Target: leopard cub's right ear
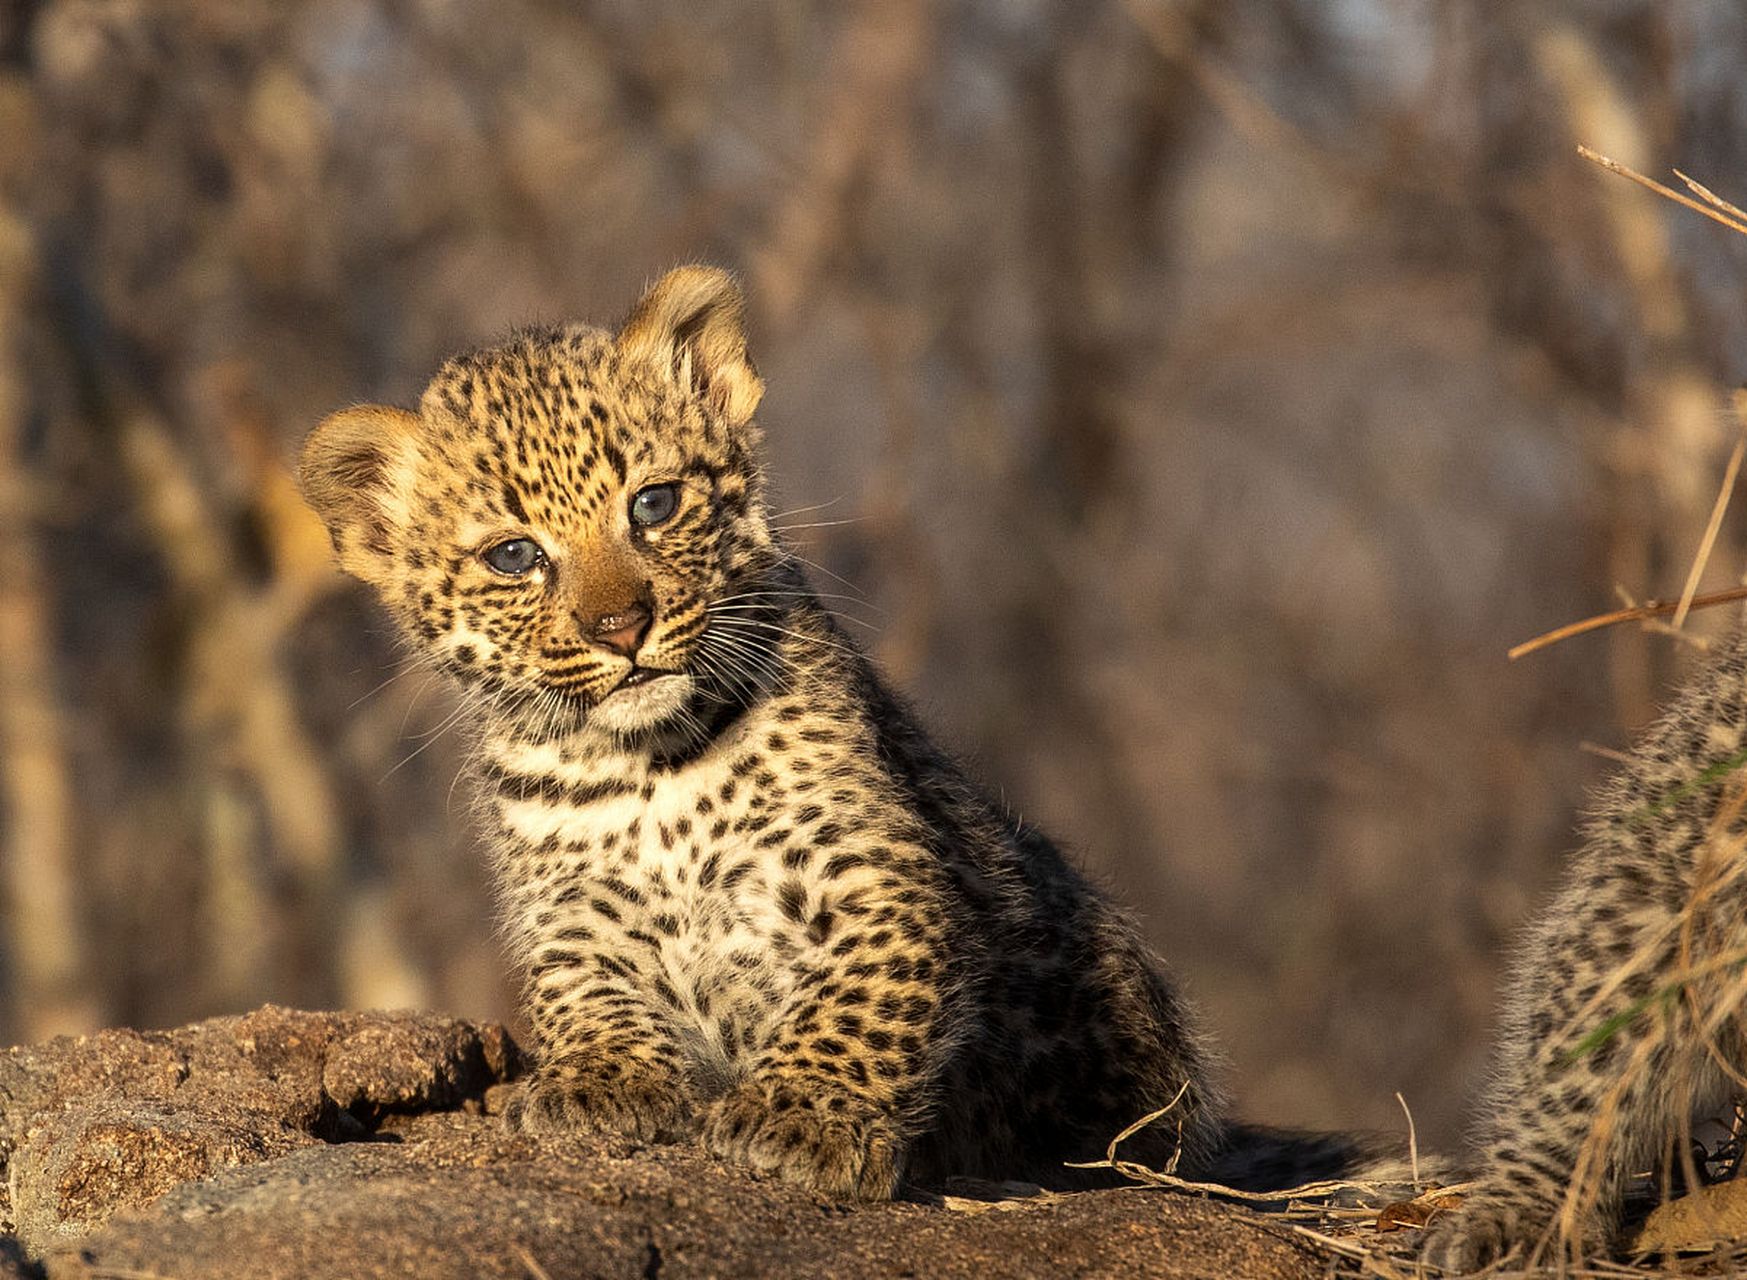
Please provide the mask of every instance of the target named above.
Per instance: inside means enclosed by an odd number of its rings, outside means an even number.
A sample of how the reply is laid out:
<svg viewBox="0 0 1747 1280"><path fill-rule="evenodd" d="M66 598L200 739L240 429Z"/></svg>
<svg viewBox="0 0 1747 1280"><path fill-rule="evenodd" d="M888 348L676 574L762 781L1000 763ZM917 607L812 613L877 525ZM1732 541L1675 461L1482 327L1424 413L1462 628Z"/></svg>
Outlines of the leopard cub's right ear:
<svg viewBox="0 0 1747 1280"><path fill-rule="evenodd" d="M326 525L343 569L374 585L386 587L386 571L399 536L405 533L410 520L410 498L417 462L418 415L389 406L363 405L336 412L319 423L303 444L298 467L298 484L305 499Z"/></svg>

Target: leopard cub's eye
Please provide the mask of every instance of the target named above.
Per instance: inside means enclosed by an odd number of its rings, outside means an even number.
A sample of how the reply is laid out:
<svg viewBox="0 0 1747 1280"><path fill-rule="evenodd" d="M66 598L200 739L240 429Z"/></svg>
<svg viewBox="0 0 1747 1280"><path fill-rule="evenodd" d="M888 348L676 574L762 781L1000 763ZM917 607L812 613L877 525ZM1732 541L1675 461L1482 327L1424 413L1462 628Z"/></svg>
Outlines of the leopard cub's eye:
<svg viewBox="0 0 1747 1280"><path fill-rule="evenodd" d="M521 577L545 561L545 554L535 541L525 538L515 538L493 545L481 554L481 558L488 567L503 576Z"/></svg>
<svg viewBox="0 0 1747 1280"><path fill-rule="evenodd" d="M633 496L630 506L630 518L633 523L645 527L658 525L671 518L677 509L679 501L678 487L670 483L647 486Z"/></svg>

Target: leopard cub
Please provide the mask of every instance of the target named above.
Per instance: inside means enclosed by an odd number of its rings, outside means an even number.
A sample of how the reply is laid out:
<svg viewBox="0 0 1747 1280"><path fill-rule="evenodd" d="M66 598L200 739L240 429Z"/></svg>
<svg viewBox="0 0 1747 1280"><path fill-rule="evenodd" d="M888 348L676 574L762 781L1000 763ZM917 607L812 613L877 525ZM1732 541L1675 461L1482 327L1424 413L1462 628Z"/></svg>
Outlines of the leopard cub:
<svg viewBox="0 0 1747 1280"><path fill-rule="evenodd" d="M1747 951L1747 629L1738 629L1635 750L1601 797L1586 838L1552 904L1526 933L1504 1001L1492 1084L1475 1142L1483 1162L1479 1177L1456 1211L1434 1220L1423 1250L1448 1273L1465 1274L1514 1255L1521 1260L1572 1261L1616 1244L1628 1182L1643 1171L1679 1171L1692 1119L1714 1115L1747 1092L1747 981L1742 980Z"/></svg>
<svg viewBox="0 0 1747 1280"><path fill-rule="evenodd" d="M418 652L457 680L478 741L478 793L506 935L524 975L539 1064L514 1118L532 1131L621 1133L645 1140L699 1139L720 1156L836 1196L884 1199L900 1184L962 1174L1064 1182L1063 1162L1097 1158L1116 1131L1153 1110L1172 1108L1135 1154L1196 1172L1227 1139L1205 1049L1185 1005L1134 929L1042 836L983 795L930 741L825 609L769 521L754 411L764 389L747 356L740 293L723 271L689 266L662 277L615 332L578 324L528 330L443 365L414 411L367 405L332 414L308 438L299 467L303 492L327 524L343 567L372 585Z"/></svg>

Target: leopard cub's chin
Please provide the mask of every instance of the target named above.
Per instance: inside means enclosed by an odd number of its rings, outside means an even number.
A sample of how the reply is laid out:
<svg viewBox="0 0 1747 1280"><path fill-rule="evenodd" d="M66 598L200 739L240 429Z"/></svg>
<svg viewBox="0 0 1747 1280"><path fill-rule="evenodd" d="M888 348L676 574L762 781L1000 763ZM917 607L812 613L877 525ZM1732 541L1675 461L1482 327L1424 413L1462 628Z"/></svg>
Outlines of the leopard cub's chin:
<svg viewBox="0 0 1747 1280"><path fill-rule="evenodd" d="M617 688L588 711L587 720L588 726L618 735L634 735L658 728L683 711L691 699L695 689L693 678L683 673L658 676L643 683Z"/></svg>

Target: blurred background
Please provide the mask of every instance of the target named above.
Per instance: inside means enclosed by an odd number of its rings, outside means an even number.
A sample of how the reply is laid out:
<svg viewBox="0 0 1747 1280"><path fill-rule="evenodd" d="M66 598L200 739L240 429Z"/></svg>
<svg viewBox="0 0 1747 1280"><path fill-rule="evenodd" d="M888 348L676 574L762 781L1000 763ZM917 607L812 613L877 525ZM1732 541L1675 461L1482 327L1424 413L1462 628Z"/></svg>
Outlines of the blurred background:
<svg viewBox="0 0 1747 1280"><path fill-rule="evenodd" d="M1678 596L1737 432L1726 391L1747 376L1747 241L1577 158L1579 141L1662 177L1675 165L1736 200L1747 195L1747 10L1700 0L1504 5L1472 0L596 0L0 0L0 1040L115 1024L163 1025L272 1000L310 1006L428 1005L461 1015L512 1017L443 687L397 669L385 618L338 576L287 471L301 436L326 411L365 398L410 403L444 355L524 321L619 317L659 271L698 258L734 267L749 287L779 508L871 650L992 787L1055 832L1138 912L1227 1045L1243 1112L1273 1123L1398 1126L1400 1089L1426 1142L1452 1141L1481 1070L1501 950L1569 849L1580 804L1697 644L1629 627L1506 664L1509 644L1632 596ZM1728 519L1705 586L1737 581L1747 522Z"/></svg>

